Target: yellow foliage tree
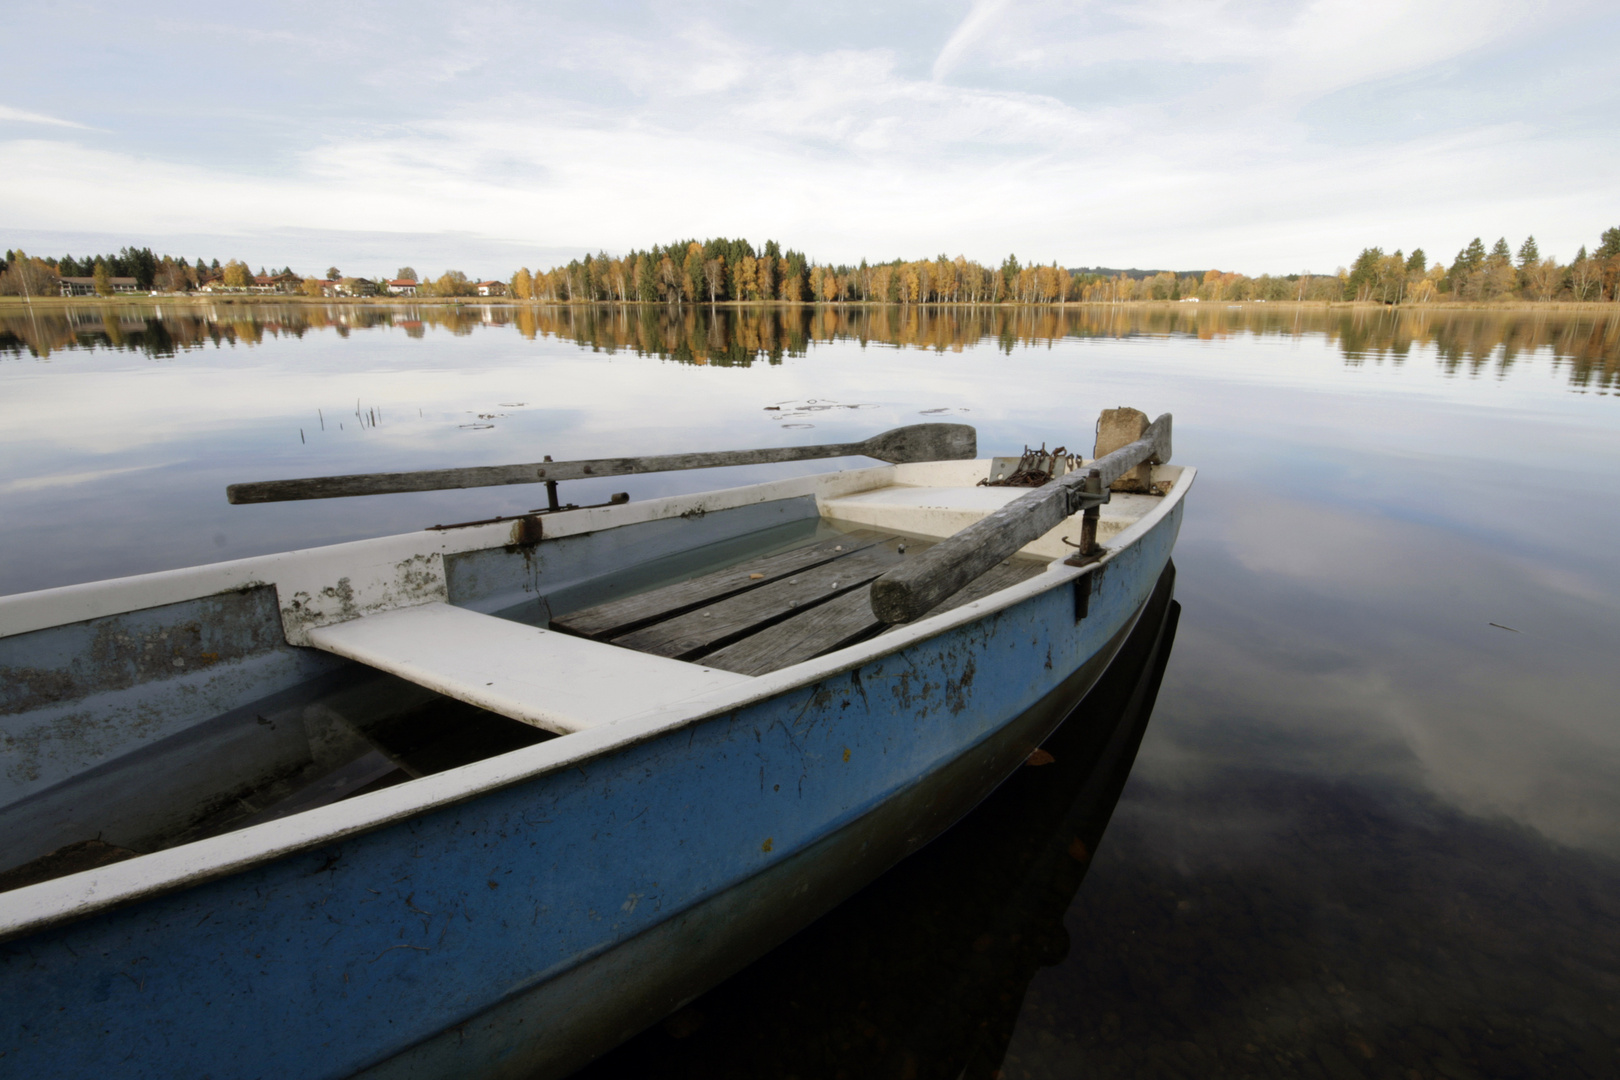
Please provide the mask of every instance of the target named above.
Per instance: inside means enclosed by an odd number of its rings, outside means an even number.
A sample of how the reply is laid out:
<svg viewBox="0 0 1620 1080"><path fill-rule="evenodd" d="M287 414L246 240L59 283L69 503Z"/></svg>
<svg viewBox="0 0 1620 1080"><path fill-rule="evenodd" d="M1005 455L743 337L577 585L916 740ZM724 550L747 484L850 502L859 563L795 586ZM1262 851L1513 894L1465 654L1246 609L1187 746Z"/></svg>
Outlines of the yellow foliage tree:
<svg viewBox="0 0 1620 1080"><path fill-rule="evenodd" d="M248 288L255 282L251 269L243 262L234 259L227 262L223 270L223 283L229 288Z"/></svg>
<svg viewBox="0 0 1620 1080"><path fill-rule="evenodd" d="M510 293L515 299L530 300L534 295L534 279L528 267L522 267L512 278L510 284Z"/></svg>
<svg viewBox="0 0 1620 1080"><path fill-rule="evenodd" d="M840 288L840 281L838 276L830 267L823 271L820 282L819 299L829 302L839 300ZM814 271L812 271L812 280L814 289Z"/></svg>

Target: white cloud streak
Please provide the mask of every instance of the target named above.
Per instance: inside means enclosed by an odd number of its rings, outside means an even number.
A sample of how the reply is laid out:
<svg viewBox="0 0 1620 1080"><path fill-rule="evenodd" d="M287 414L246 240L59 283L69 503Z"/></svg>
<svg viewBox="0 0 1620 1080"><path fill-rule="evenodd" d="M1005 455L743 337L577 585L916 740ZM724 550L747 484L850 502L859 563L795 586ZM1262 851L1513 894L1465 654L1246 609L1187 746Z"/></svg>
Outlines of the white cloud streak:
<svg viewBox="0 0 1620 1080"><path fill-rule="evenodd" d="M9 122L35 124L62 127L83 130L96 130L87 125L69 120L16 108L0 104L0 123Z"/></svg>

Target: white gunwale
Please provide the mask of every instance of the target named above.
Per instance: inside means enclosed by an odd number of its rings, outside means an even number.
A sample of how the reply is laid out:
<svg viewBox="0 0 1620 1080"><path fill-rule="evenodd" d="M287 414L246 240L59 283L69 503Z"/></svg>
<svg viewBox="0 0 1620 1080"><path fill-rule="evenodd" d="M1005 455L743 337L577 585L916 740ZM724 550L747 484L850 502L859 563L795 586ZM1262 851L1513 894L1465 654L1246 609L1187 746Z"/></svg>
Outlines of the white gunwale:
<svg viewBox="0 0 1620 1080"><path fill-rule="evenodd" d="M0 940L213 879L557 771L582 766L599 755L652 739L855 668L1068 583L1105 566L1153 528L1183 500L1197 473L1191 466L1160 467L1173 486L1151 509L1104 543L1102 559L1079 569L1054 559L1044 572L985 598L820 657L682 701L663 704L639 714L319 808L0 894ZM273 583L284 598L289 580L308 579L315 563L329 564L353 555L371 562L432 551L442 555L498 547L512 541L514 524L504 522L441 532L410 533L0 598L0 637ZM948 467L980 477L990 462L982 461L881 466L796 477L759 484L559 514L545 520L545 537L551 539L677 516L699 509L710 512L812 494L821 502L886 486L938 486L917 482ZM1066 525L1024 549L1050 553Z"/></svg>

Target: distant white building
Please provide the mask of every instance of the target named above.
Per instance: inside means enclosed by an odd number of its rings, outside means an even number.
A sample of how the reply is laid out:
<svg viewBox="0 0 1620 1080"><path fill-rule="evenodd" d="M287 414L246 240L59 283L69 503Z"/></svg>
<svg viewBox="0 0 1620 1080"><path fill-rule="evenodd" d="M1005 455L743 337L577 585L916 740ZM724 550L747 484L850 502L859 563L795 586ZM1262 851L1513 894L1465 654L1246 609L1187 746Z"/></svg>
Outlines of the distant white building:
<svg viewBox="0 0 1620 1080"><path fill-rule="evenodd" d="M69 277L65 276L60 278L60 296L94 295L96 290L94 277ZM140 291L136 279L132 277L111 277L110 282L114 293L132 293Z"/></svg>
<svg viewBox="0 0 1620 1080"><path fill-rule="evenodd" d="M478 296L502 296L506 294L506 283L498 281L482 281L475 284Z"/></svg>
<svg viewBox="0 0 1620 1080"><path fill-rule="evenodd" d="M396 279L385 282L386 291L391 295L417 296L420 285L418 281L407 279Z"/></svg>

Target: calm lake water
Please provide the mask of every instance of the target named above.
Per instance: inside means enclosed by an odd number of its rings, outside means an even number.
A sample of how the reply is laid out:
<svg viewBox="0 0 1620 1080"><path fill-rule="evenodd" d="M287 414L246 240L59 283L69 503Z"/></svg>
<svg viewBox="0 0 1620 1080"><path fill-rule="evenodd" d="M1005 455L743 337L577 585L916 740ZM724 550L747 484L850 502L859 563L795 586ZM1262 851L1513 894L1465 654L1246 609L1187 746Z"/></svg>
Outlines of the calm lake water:
<svg viewBox="0 0 1620 1080"><path fill-rule="evenodd" d="M1027 769L957 829L776 952L587 1070L594 1076L1153 1076L1620 1076L1620 315L1077 308L978 312L903 309L749 312L235 305L160 310L134 305L0 314L0 594L526 511L545 502L532 488L229 507L226 483L293 476L852 440L929 417L976 424L982 453L1015 453L1026 443L1088 450L1098 410L1120 404L1176 415L1175 461L1200 469L1176 552L1180 626L1133 767L1101 770L1084 734L1059 733L1053 767ZM635 499L826 467L811 464L568 484L565 498L592 503L622 489Z"/></svg>

